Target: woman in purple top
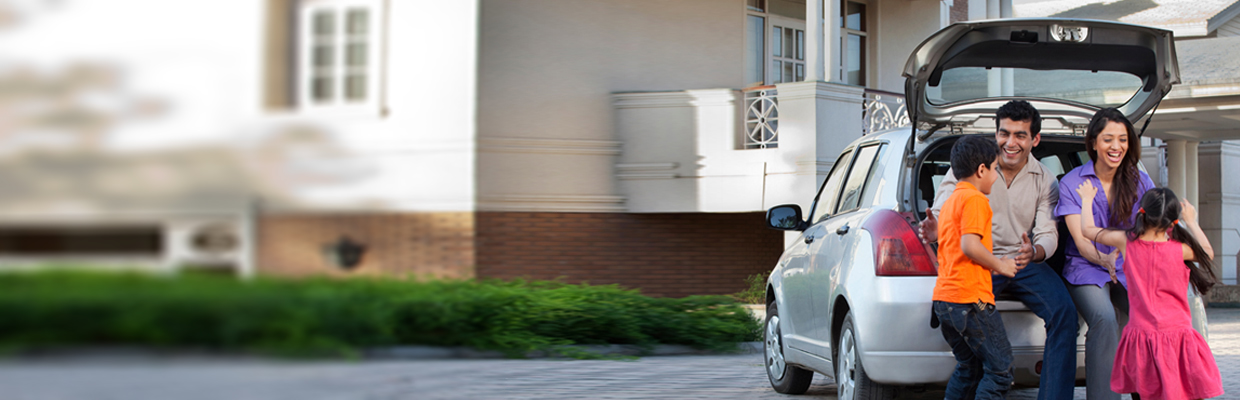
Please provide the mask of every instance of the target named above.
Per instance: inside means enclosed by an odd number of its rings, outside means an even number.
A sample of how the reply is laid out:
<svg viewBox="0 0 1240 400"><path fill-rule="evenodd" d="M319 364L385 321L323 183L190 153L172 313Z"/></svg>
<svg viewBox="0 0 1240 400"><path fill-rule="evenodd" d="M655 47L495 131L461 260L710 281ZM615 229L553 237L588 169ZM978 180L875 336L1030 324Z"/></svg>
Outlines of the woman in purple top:
<svg viewBox="0 0 1240 400"><path fill-rule="evenodd" d="M1060 182L1060 188L1075 188L1087 179L1106 196L1098 195L1090 205L1082 205L1076 190L1061 190L1055 215L1063 217L1072 237L1066 247L1066 259L1063 273L1076 306L1088 326L1086 341L1087 400L1120 399L1120 395L1110 390L1111 371L1120 334L1117 312L1127 316L1128 304L1122 257L1115 248L1095 243L1081 233L1080 222L1082 206L1089 206L1093 212L1095 224L1100 227L1126 229L1131 226L1139 208L1139 196L1154 186L1148 175L1136 167L1140 156L1140 143L1132 124L1115 107L1099 110L1093 117L1086 131L1086 148L1091 161L1066 173Z"/></svg>

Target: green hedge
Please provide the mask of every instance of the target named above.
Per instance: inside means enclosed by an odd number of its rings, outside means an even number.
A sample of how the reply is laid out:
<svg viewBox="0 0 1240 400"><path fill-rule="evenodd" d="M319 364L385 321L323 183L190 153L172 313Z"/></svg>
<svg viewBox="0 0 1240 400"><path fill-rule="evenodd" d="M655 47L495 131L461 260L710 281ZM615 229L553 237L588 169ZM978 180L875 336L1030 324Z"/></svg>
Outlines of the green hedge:
<svg viewBox="0 0 1240 400"><path fill-rule="evenodd" d="M416 282L370 279L253 280L248 282L210 277L163 278L146 276L56 272L0 275L0 346L11 350L50 346L122 345L252 351L293 355L316 354L354 354L361 348L398 345L468 346L518 356L532 350L568 351L557 346L573 344L683 344L705 349L733 349L736 342L757 340L757 322L731 298L723 296L697 296L678 299L649 297L613 286L572 285L559 282L493 281L448 281Z"/></svg>

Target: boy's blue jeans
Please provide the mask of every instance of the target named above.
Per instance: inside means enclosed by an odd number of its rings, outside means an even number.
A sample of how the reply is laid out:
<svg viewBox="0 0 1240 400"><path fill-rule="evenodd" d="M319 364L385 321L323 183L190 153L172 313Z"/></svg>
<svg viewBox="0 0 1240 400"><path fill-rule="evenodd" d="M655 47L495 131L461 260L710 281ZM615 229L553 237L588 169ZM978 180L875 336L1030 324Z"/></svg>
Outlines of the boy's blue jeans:
<svg viewBox="0 0 1240 400"><path fill-rule="evenodd" d="M945 399L1003 399L1012 383L1012 352L1000 315L994 305L984 304L981 308L976 304L964 304L933 301L933 309L941 325L940 329L951 348L957 361L957 365L947 385Z"/></svg>

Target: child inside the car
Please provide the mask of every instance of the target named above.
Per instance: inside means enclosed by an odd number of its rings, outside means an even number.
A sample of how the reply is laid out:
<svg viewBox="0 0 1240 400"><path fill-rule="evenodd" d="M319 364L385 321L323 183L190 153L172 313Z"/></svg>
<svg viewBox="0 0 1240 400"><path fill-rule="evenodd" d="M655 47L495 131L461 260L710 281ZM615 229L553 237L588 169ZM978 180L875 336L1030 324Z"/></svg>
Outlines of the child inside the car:
<svg viewBox="0 0 1240 400"><path fill-rule="evenodd" d="M1012 278L1019 268L1013 258L996 258L992 253L992 212L987 195L998 177L997 164L999 149L995 141L987 137L965 135L954 144L951 155L952 171L958 182L954 191L943 206L939 217L938 234L940 242L938 257L940 267L933 294L933 310L942 326L941 331L952 349L957 365L948 383L945 399L1003 399L1012 381L1012 352L1000 314L996 309L991 278L991 271Z"/></svg>

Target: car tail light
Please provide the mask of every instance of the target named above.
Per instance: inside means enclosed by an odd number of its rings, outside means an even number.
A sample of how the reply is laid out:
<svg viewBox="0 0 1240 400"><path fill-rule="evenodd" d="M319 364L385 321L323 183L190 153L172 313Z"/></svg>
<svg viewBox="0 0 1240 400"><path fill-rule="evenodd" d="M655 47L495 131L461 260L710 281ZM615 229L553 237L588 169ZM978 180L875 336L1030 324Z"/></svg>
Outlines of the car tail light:
<svg viewBox="0 0 1240 400"><path fill-rule="evenodd" d="M875 252L876 276L937 276L937 267L935 261L910 224L899 214L893 210L876 210L861 227L871 233Z"/></svg>

